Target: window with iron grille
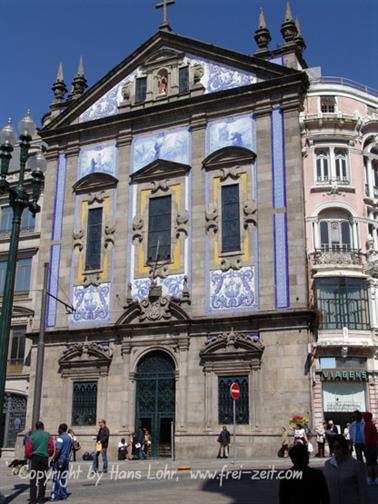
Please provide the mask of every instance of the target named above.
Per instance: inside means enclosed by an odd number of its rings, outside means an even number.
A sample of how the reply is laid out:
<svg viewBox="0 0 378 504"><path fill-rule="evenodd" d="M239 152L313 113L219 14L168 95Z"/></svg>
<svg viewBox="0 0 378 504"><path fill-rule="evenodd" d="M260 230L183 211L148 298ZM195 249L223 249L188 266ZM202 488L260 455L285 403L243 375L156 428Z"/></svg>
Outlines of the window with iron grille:
<svg viewBox="0 0 378 504"><path fill-rule="evenodd" d="M325 277L316 279L316 290L317 306L321 313L321 329L341 329L345 327L352 329L369 330L368 295L368 288L366 279L362 278L344 277Z"/></svg>
<svg viewBox="0 0 378 504"><path fill-rule="evenodd" d="M249 424L249 404L248 381L248 376L226 376L224 377L218 377L218 410L219 424L233 424L233 400L230 394L230 387L232 383L237 383L240 388L240 394L239 399L236 400L236 424Z"/></svg>
<svg viewBox="0 0 378 504"><path fill-rule="evenodd" d="M179 92L180 94L189 92L189 70L187 66L179 69Z"/></svg>
<svg viewBox="0 0 378 504"><path fill-rule="evenodd" d="M225 185L221 187L222 201L222 252L227 252L240 251L240 221L239 198L239 184L233 184L231 185Z"/></svg>
<svg viewBox="0 0 378 504"><path fill-rule="evenodd" d="M96 208L88 210L87 236L86 251L86 263L85 270L93 270L100 269L101 265L101 253L102 231L102 208Z"/></svg>
<svg viewBox="0 0 378 504"><path fill-rule="evenodd" d="M170 260L171 254L171 196L165 196L163 197L150 198L149 203L148 245L148 262L153 261L157 258L158 261Z"/></svg>
<svg viewBox="0 0 378 504"><path fill-rule="evenodd" d="M135 102L138 103L144 102L146 98L147 83L147 79L146 77L136 78L135 91Z"/></svg>
<svg viewBox="0 0 378 504"><path fill-rule="evenodd" d="M97 381L87 381L85 382L74 382L73 387L72 419L72 425L96 425L97 407Z"/></svg>

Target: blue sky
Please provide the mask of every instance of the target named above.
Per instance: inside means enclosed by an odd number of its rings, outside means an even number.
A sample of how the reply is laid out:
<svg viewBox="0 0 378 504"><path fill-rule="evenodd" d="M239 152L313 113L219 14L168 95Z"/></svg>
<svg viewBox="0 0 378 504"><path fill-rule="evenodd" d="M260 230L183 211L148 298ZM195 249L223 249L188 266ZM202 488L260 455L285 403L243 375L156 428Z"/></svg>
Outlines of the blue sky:
<svg viewBox="0 0 378 504"><path fill-rule="evenodd" d="M0 84L0 128L10 115L16 124L29 107L38 126L53 97L50 87L55 79L59 61L63 62L65 79L68 89L76 71L80 54L84 56L85 72L90 86L148 38L156 32L161 21L161 10L155 10L155 0L0 0L1 16L0 42L2 50ZM322 66L323 75L341 76L349 78L378 89L378 0L291 0L294 15L299 16L303 35L307 44L305 56L309 66ZM285 0L176 0L176 4L169 8L170 23L175 32L238 51L251 54L257 49L253 37L257 23L259 7L263 7L273 40L270 47L276 47L282 40L279 30L283 19Z"/></svg>

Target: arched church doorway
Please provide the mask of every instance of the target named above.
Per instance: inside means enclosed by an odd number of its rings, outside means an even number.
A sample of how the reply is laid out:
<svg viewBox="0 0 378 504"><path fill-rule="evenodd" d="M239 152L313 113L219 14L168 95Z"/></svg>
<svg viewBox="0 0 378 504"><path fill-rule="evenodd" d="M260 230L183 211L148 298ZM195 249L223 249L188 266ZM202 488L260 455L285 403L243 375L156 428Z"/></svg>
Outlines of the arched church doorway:
<svg viewBox="0 0 378 504"><path fill-rule="evenodd" d="M136 428L140 426L150 431L152 440L152 444L151 448L153 457L166 456L171 456L172 424L175 420L175 366L173 361L169 355L162 351L153 351L144 356L138 364L136 375Z"/></svg>

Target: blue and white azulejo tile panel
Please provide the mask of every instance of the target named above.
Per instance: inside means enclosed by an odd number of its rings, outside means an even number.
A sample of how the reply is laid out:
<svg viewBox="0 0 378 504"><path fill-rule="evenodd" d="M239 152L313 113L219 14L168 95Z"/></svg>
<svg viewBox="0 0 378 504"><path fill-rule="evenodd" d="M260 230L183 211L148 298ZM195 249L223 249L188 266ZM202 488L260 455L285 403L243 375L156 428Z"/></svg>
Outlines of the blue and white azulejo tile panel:
<svg viewBox="0 0 378 504"><path fill-rule="evenodd" d="M182 296L183 287L184 283L184 275L183 274L179 275L170 275L165 278L158 278L157 281L158 285L162 285L162 289L163 295L168 295L172 297L179 298ZM139 301L143 299L148 297L149 290L151 283L151 278L143 278L141 279L134 279L132 283L132 295L133 299Z"/></svg>
<svg viewBox="0 0 378 504"><path fill-rule="evenodd" d="M117 167L117 149L115 143L104 143L81 148L78 161L78 180L89 174L96 173L106 173L115 176Z"/></svg>
<svg viewBox="0 0 378 504"><path fill-rule="evenodd" d="M289 285L288 262L287 226L287 220L286 213L278 213L274 215L274 247L275 269L275 299L277 308L285 308L289 307Z"/></svg>
<svg viewBox="0 0 378 504"><path fill-rule="evenodd" d="M185 63L192 65L199 64L203 65L204 73L201 82L205 88L205 93L211 93L248 85L256 83L257 80L254 74L226 65L222 65L218 63L207 59L199 58L193 55L188 54L184 59Z"/></svg>
<svg viewBox="0 0 378 504"><path fill-rule="evenodd" d="M210 311L218 311L225 310L234 311L246 309L255 309L257 305L255 286L255 268L252 266L248 267L244 267L239 270L235 270L231 269L225 272L218 270L210 271Z"/></svg>
<svg viewBox="0 0 378 504"><path fill-rule="evenodd" d="M253 129L254 121L251 114L246 115L230 116L208 122L206 133L206 153L207 155L221 148L228 146L235 146L246 147L253 151L255 150Z"/></svg>
<svg viewBox="0 0 378 504"><path fill-rule="evenodd" d="M191 153L191 136L188 126L181 128L174 128L156 132L146 135L135 136L132 143L132 173L140 169L157 159L162 159L190 165Z"/></svg>
<svg viewBox="0 0 378 504"><path fill-rule="evenodd" d="M97 286L91 285L87 287L81 286L74 287L73 292L73 304L75 311L71 317L71 324L101 322L111 322L111 316L110 302L111 296L111 282L102 283Z"/></svg>
<svg viewBox="0 0 378 504"><path fill-rule="evenodd" d="M122 87L128 82L134 79L138 74L139 68L127 76L114 86L79 116L79 122L89 121L105 117L114 115L118 113L118 107L122 100Z"/></svg>

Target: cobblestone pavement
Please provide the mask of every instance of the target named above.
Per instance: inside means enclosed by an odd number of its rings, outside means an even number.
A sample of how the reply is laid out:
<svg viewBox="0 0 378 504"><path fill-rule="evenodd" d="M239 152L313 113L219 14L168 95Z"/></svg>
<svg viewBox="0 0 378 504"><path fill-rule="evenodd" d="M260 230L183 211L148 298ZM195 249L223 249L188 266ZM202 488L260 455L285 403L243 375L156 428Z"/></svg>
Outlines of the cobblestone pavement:
<svg viewBox="0 0 378 504"><path fill-rule="evenodd" d="M290 467L290 462L286 459L258 459L245 461L197 460L172 462L163 460L149 461L110 462L108 474L89 475L90 464L86 462L71 464L70 479L68 489L70 493L69 501L75 504L92 504L96 502L123 503L135 503L136 499L142 504L158 503L171 504L206 504L210 503L225 504L278 504L278 493L279 481L275 478L279 470ZM27 504L29 495L28 480L12 475L5 463L1 463L0 468L1 491L6 496L5 503ZM378 503L378 487L369 487L369 504ZM311 467L322 467L324 461L312 460ZM191 467L191 470L177 470L181 466ZM47 485L47 495L50 495L51 481ZM263 468L265 473L256 473Z"/></svg>

